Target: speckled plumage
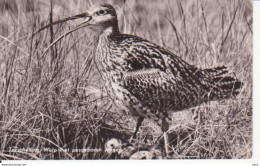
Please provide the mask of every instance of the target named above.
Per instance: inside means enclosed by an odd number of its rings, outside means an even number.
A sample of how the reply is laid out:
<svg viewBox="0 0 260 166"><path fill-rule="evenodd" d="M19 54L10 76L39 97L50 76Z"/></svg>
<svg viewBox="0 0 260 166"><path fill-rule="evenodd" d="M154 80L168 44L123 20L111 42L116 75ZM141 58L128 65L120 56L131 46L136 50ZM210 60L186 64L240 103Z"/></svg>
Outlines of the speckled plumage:
<svg viewBox="0 0 260 166"><path fill-rule="evenodd" d="M128 110L135 115L140 116L154 120L160 124L162 119L167 118L170 111L180 111L200 104L209 100L225 99L238 94L238 89L241 83L234 78L229 76L224 75L228 73L225 66L209 69L199 69L187 63L169 51L157 45L139 37L131 35L122 34L118 32L114 33L111 30L111 33L104 33L100 35L96 50L95 60L100 73L105 82L106 91L115 104L122 109Z"/></svg>
<svg viewBox="0 0 260 166"><path fill-rule="evenodd" d="M206 101L212 100L225 99L238 94L242 83L235 78L227 75L228 72L225 66L208 69L201 69L189 64L174 54L160 46L139 37L120 33L118 26L117 16L114 8L110 4L105 4L90 9L90 13L84 14L89 17L87 22L97 30L98 38L95 50L95 63L100 74L105 83L105 88L108 95L116 106L120 109L129 111L134 115L139 117L137 128L135 134L144 118L148 118L154 121L161 126L163 131L168 130L169 112L179 111L196 106Z"/></svg>

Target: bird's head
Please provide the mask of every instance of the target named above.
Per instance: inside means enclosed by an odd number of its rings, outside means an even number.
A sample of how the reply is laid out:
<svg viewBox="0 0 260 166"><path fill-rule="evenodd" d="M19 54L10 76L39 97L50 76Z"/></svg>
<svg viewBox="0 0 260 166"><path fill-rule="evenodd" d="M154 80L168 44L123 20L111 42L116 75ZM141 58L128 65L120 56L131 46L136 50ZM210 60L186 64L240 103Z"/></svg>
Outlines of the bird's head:
<svg viewBox="0 0 260 166"><path fill-rule="evenodd" d="M113 24L117 24L117 15L115 10L113 6L109 4L105 4L101 5L95 6L91 8L86 12L86 16L87 18L86 22L88 25L97 26L102 26L106 28L108 27L106 26L112 26Z"/></svg>
<svg viewBox="0 0 260 166"><path fill-rule="evenodd" d="M109 4L101 4L103 5L94 6L85 12L77 15L65 18L57 21L44 27L39 30L40 31L44 29L53 25L57 24L71 20L80 19L84 19L76 28L86 27L87 26L94 30L99 31L100 33L104 32L111 33L119 33L117 16L116 12L113 6Z"/></svg>

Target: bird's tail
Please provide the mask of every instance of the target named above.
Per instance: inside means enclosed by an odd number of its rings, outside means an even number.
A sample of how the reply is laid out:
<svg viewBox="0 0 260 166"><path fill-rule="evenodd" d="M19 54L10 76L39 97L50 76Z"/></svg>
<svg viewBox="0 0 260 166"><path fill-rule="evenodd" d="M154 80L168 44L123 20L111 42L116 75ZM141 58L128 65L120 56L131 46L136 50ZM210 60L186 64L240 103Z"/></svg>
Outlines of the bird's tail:
<svg viewBox="0 0 260 166"><path fill-rule="evenodd" d="M208 93L209 95L208 97L212 100L224 99L234 97L240 93L240 90L243 85L244 84L240 81L234 76L230 76L230 71L229 73L226 66L221 66L219 67L208 69L204 69L204 74L206 74L210 80L210 84Z"/></svg>

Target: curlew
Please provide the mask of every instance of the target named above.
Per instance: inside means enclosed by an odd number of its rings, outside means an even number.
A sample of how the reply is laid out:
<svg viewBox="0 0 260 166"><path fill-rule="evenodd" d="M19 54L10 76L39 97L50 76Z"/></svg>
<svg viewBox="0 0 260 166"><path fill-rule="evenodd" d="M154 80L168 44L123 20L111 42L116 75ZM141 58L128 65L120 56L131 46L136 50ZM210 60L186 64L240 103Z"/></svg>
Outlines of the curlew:
<svg viewBox="0 0 260 166"><path fill-rule="evenodd" d="M43 27L40 31L45 28L59 23L84 17L84 21L75 28L68 33L70 33L80 28L86 27L90 27L95 30L98 36L95 46L95 52L94 59L98 70L105 84L105 89L109 97L118 108L129 111L132 115L138 117L136 128L133 137L135 137L144 118L151 119L160 126L164 134L165 150L167 155L169 153L168 146L168 139L166 133L169 127L169 123L170 119L169 114L172 112L179 111L200 105L204 102L214 100L228 99L239 94L242 83L228 73L227 67L222 66L206 69L201 69L189 64L173 53L166 49L149 41L134 35L124 34L120 33L118 25L117 13L112 5L108 4L104 4L92 7L87 12L60 20L50 25Z"/></svg>

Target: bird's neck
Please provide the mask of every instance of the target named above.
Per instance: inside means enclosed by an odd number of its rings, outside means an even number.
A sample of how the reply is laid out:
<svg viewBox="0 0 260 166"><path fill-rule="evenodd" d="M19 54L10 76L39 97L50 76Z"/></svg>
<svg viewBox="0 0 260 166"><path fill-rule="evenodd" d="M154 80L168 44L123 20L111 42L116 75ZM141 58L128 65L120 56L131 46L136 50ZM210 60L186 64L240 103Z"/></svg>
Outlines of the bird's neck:
<svg viewBox="0 0 260 166"><path fill-rule="evenodd" d="M120 34L120 31L119 30L117 21L113 21L115 22L109 22L106 24L104 24L104 25L103 29L104 28L100 35L104 35L108 37L114 36L115 35Z"/></svg>
<svg viewBox="0 0 260 166"><path fill-rule="evenodd" d="M107 78L112 76L116 79L119 75L120 77L120 71L122 71L117 69L122 66L120 65L120 63L123 62L123 55L122 57L118 57L118 55L113 53L113 49L114 51L116 48L116 43L114 39L114 37L120 34L120 32L112 27L108 27L99 35L95 49L95 60L94 58L98 70L104 80L110 80L113 78Z"/></svg>
<svg viewBox="0 0 260 166"><path fill-rule="evenodd" d="M109 37L114 34L115 34L115 31L112 26L108 27L100 34L103 36Z"/></svg>

